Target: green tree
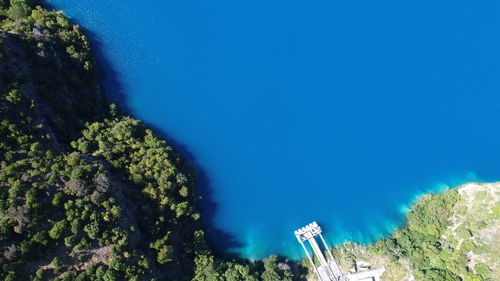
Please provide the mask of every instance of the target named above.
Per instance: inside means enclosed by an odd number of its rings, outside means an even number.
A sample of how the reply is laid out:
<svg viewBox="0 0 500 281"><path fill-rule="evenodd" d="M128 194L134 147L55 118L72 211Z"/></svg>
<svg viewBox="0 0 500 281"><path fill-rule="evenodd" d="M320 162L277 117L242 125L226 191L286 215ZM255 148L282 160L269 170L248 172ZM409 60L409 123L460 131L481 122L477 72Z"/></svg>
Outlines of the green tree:
<svg viewBox="0 0 500 281"><path fill-rule="evenodd" d="M92 239L96 239L99 237L100 229L99 223L96 221L92 221L92 222L84 226L84 230L88 235L88 237Z"/></svg>
<svg viewBox="0 0 500 281"><path fill-rule="evenodd" d="M13 89L8 92L8 93L5 97L5 99L13 104L17 104L21 103L23 96L21 92L17 89Z"/></svg>
<svg viewBox="0 0 500 281"><path fill-rule="evenodd" d="M194 274L193 281L219 281L223 279L217 268L215 264L214 257L210 255L200 255L195 258L195 270Z"/></svg>
<svg viewBox="0 0 500 281"><path fill-rule="evenodd" d="M56 193L52 199L51 204L52 202L52 205L57 207L61 206L63 198L63 193L61 192L57 192L59 193Z"/></svg>
<svg viewBox="0 0 500 281"><path fill-rule="evenodd" d="M65 220L61 220L53 224L53 225L49 232L49 237L55 240L59 239L64 230L66 225L66 221Z"/></svg>
<svg viewBox="0 0 500 281"><path fill-rule="evenodd" d="M31 13L31 9L30 8L26 3L18 2L19 3L12 4L10 8L9 8L7 12L7 16L12 19L17 21L25 18Z"/></svg>
<svg viewBox="0 0 500 281"><path fill-rule="evenodd" d="M425 280L434 281L459 281L462 279L449 271L448 270L438 269L431 269L426 271L425 270L424 276Z"/></svg>
<svg viewBox="0 0 500 281"><path fill-rule="evenodd" d="M227 263L227 268L223 275L225 280L228 281L238 281L242 280L249 281L258 281L255 277L251 275L249 266L230 262Z"/></svg>
<svg viewBox="0 0 500 281"><path fill-rule="evenodd" d="M265 281L291 281L292 279L292 274L288 271L283 270L279 269L278 264L278 257L275 255L271 255L271 256L263 260L264 266L264 271L261 276L262 280Z"/></svg>

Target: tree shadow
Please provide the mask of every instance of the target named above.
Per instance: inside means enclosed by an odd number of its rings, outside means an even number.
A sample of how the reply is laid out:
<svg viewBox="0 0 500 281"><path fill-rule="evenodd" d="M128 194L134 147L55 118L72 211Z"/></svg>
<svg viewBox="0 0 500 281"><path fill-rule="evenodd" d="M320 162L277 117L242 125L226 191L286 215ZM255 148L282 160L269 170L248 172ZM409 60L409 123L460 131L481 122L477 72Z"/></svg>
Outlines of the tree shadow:
<svg viewBox="0 0 500 281"><path fill-rule="evenodd" d="M197 207L200 211L202 215L202 220L209 245L214 254L219 257L234 259L239 257L229 252L230 249L238 248L243 246L243 244L230 234L215 226L215 217L219 208L213 198L214 194L214 190L211 186L211 183L207 173L197 161L196 157L190 152L187 146L175 140L162 130L153 124L145 124L149 127L162 139L166 140L169 145L173 147L176 153L178 153L189 166L194 169L196 185L196 193L199 198L197 201Z"/></svg>
<svg viewBox="0 0 500 281"><path fill-rule="evenodd" d="M194 169L196 181L196 191L199 198L196 206L202 215L202 220L209 245L216 256L224 258L235 258L238 256L229 253L229 249L239 248L243 244L230 234L220 229L215 226L215 217L217 213L217 204L213 199L214 190L211 186L208 175L198 162L196 158L185 145L170 136L155 125L146 123L160 138L166 140L190 167ZM97 34L80 25L90 42L92 53L98 66L98 72L101 88L107 98L112 102L116 104L125 112L129 115L135 118L127 104L127 100L119 74L105 54L104 45L99 39ZM53 10L57 10L50 3L44 2L43 5L46 9ZM79 24L77 19L70 19L74 23Z"/></svg>
<svg viewBox="0 0 500 281"><path fill-rule="evenodd" d="M97 34L81 25L77 19L71 18L71 22L74 24L78 24L90 42L91 48L91 52L97 64L97 70L101 89L108 100L116 104L127 113L131 110L127 107L126 96L123 91L123 87L120 81L118 72L114 68L111 63L105 55L104 49L104 45L98 38ZM53 5L45 1L39 4L45 8L45 9L59 11Z"/></svg>
<svg viewBox="0 0 500 281"><path fill-rule="evenodd" d="M127 103L126 96L124 92L123 87L120 81L119 73L115 70L112 64L105 55L104 48L104 44L100 41L95 33L87 29L82 27L91 44L92 53L95 59L98 66L98 73L101 87L106 97L112 102L116 104L125 112L130 115L131 110L128 108Z"/></svg>

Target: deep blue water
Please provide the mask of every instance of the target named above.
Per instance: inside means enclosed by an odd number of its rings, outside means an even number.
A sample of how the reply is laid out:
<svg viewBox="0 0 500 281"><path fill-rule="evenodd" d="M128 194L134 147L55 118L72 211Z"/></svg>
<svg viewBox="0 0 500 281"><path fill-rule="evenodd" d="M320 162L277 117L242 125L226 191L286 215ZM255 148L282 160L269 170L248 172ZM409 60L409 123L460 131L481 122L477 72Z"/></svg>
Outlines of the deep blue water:
<svg viewBox="0 0 500 281"><path fill-rule="evenodd" d="M500 2L491 0L477 1L386 1L295 1L178 0L158 1L114 0L54 0L49 2L66 13L91 32L95 46L100 45L100 54L106 77L107 92L113 97L119 92L133 115L160 129L204 174L199 191L214 200L217 206L212 226L229 234L242 245L229 249L249 258L261 258L273 252L295 258L303 253L293 237L293 230L315 219L324 227L330 245L350 238L361 243L368 243L387 234L404 221L404 211L421 193L443 189L471 180L499 180L500 139ZM227 245L226 236L211 237L220 245ZM213 206L203 206L207 216Z"/></svg>

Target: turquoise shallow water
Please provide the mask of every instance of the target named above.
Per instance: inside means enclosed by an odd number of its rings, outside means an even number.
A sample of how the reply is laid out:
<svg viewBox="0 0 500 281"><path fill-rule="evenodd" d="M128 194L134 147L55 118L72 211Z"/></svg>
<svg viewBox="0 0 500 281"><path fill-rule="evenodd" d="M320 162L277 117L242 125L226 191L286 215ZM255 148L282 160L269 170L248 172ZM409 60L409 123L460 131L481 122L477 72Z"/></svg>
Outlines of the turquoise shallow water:
<svg viewBox="0 0 500 281"><path fill-rule="evenodd" d="M207 0L203 1L53 0L50 4L64 11L89 31L103 66L107 91L113 98L120 98L134 115L164 132L177 148L198 167L200 175L200 193L216 204L202 204L212 241L221 247L249 258L261 258L275 252L295 259L302 255L300 245L294 241L293 230L316 219L323 226L329 244L337 244L349 239L362 243L368 243L387 235L404 221L404 212L422 193L441 190L472 180L492 181L499 178L500 94L499 74L500 60L500 2L489 0L472 3L468 1L365 1L265 1Z"/></svg>

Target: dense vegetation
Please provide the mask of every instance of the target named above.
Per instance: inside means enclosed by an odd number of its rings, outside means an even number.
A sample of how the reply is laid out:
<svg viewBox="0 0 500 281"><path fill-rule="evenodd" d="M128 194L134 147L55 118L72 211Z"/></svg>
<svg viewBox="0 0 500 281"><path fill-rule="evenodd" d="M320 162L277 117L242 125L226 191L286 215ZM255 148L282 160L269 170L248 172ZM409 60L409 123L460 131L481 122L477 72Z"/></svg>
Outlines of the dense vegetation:
<svg viewBox="0 0 500 281"><path fill-rule="evenodd" d="M371 264L385 265L387 270L384 276L385 280L408 280L412 277L418 280L447 280L451 281L497 280L500 275L500 247L498 243L500 235L500 203L499 199L500 183L492 184L476 184L472 183L457 189L453 189L441 194L427 195L418 202L407 215L408 221L406 227L396 231L390 239L381 240L377 243L366 248L349 243L335 250L336 255L346 268L353 267L356 260L370 261Z"/></svg>
<svg viewBox="0 0 500 281"><path fill-rule="evenodd" d="M193 172L166 143L140 122L122 113L113 105L107 102L100 91L95 63L90 52L89 43L79 27L70 23L62 13L50 11L34 5L34 1L14 0L0 2L1 31L0 36L0 207L0 280L270 280L293 280L293 269L274 256L259 262L219 260L214 258L206 243L199 214L196 209L196 198Z"/></svg>
<svg viewBox="0 0 500 281"><path fill-rule="evenodd" d="M199 213L193 172L166 142L159 138L141 122L126 115L104 98L98 83L98 71L87 40L80 27L69 22L62 13L47 10L36 5L36 1L22 0L0 1L0 280L185 280L210 281L263 280L304 280L304 267L274 256L261 261L229 260L216 258L207 245ZM408 215L408 226L396 232L392 238L383 240L368 248L349 244L334 250L345 269L358 259L373 257L372 265L383 264L388 268L386 279L403 280L410 274L419 280L493 280L496 271L476 255L490 256L489 244L483 239L474 239L483 229L498 225L499 207L483 216L472 214L478 220L464 220L474 208L463 207L463 198L456 191L424 198ZM471 252L476 254L474 266L470 264ZM488 192L483 199L491 197Z"/></svg>

